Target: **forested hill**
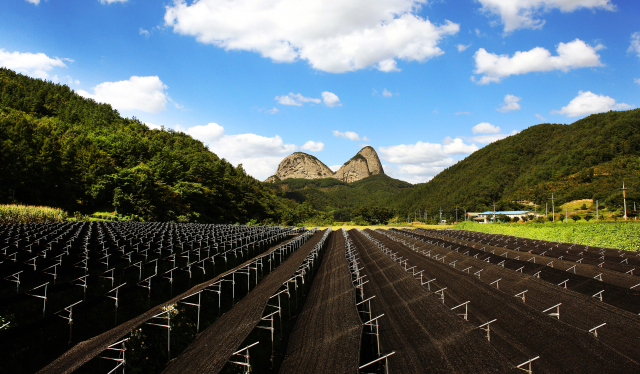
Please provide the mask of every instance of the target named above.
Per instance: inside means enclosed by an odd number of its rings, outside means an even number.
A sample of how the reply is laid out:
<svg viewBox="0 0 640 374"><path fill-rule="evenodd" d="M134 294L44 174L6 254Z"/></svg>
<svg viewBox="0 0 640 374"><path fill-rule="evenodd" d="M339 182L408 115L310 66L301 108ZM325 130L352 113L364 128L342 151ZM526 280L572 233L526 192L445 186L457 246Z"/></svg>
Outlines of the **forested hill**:
<svg viewBox="0 0 640 374"><path fill-rule="evenodd" d="M284 218L295 216L296 203L276 196L269 188L245 173L241 166L235 167L211 152L200 142L183 133L170 130L151 130L136 119L123 118L110 105L83 98L66 86L27 77L0 67L0 203L17 203L60 207L70 212L80 211L84 213L105 209L128 215L134 214L147 220L245 223L251 220L281 223Z"/></svg>
<svg viewBox="0 0 640 374"><path fill-rule="evenodd" d="M631 188L627 193L627 201L640 201L640 109L626 111L613 111L589 116L570 125L552 124L542 124L530 127L520 133L488 145L440 173L429 182L389 198L385 204L404 212L412 212L426 207L432 215L441 207L449 214L453 214L455 207L475 211L493 210L494 201L498 210L518 208L514 201L528 201L543 205L548 202L553 192L557 199L556 204L578 199L598 199L600 203L615 207L622 205L622 183Z"/></svg>

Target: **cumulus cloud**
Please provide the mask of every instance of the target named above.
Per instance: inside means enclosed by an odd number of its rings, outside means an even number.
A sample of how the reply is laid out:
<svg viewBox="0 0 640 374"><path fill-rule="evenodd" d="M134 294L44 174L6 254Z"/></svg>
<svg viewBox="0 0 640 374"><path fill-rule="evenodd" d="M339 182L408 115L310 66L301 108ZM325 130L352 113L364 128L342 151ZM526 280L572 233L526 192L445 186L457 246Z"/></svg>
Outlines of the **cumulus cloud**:
<svg viewBox="0 0 640 374"><path fill-rule="evenodd" d="M275 98L280 104L284 105L301 106L305 103L309 102L317 104L321 103L321 100L316 98L305 97L299 93L297 94L289 93L288 95L276 96Z"/></svg>
<svg viewBox="0 0 640 374"><path fill-rule="evenodd" d="M27 2L37 5L40 3L40 0L26 0Z"/></svg>
<svg viewBox="0 0 640 374"><path fill-rule="evenodd" d="M438 46L442 38L459 32L459 25L447 20L438 26L416 14L424 0L382 0L373 2L365 0L328 1L322 0L275 0L267 2L256 0L235 1L217 0L202 0L188 3L184 0L175 0L173 5L167 6L164 18L166 25L173 28L174 32L195 37L198 42L215 45L226 50L240 50L256 52L276 62L292 62L305 59L314 69L334 73L352 71L372 67L385 72L398 71L397 60L422 62L444 53Z"/></svg>
<svg viewBox="0 0 640 374"><path fill-rule="evenodd" d="M383 98L384 97L387 97L388 98L393 96L393 93L392 93L385 88L382 93Z"/></svg>
<svg viewBox="0 0 640 374"><path fill-rule="evenodd" d="M266 113L271 114L275 114L279 112L279 110L275 107L274 107L271 109L266 111Z"/></svg>
<svg viewBox="0 0 640 374"><path fill-rule="evenodd" d="M476 125L472 128L472 132L475 134L491 134L498 133L501 131L500 127L489 124L491 123L484 122Z"/></svg>
<svg viewBox="0 0 640 374"><path fill-rule="evenodd" d="M85 97L93 99L98 102L108 103L118 110L139 110L152 113L156 113L165 109L168 97L164 90L169 88L161 82L158 76L151 76L143 77L133 76L128 80L113 82L104 82L92 88L93 95L83 90L78 90L77 93Z"/></svg>
<svg viewBox="0 0 640 374"><path fill-rule="evenodd" d="M535 115L538 119L542 121L546 121L546 118L538 114L535 114Z"/></svg>
<svg viewBox="0 0 640 374"><path fill-rule="evenodd" d="M162 128L162 126L155 125L150 123L145 123L145 124L149 129L154 130L161 130Z"/></svg>
<svg viewBox="0 0 640 374"><path fill-rule="evenodd" d="M559 43L557 50L558 56L552 56L546 48L538 47L526 52L518 51L511 58L507 55L499 55L487 52L484 48L480 48L474 55L476 67L474 74L484 74L478 82L479 84L498 83L504 78L513 75L527 74L533 72L545 72L555 70L566 72L572 69L603 66L600 60L600 55L596 52L605 46L599 45L593 47L578 39L568 43ZM475 77L471 77L474 82Z"/></svg>
<svg viewBox="0 0 640 374"><path fill-rule="evenodd" d="M329 169L335 172L336 172L343 166L341 165L331 165L333 166L329 166Z"/></svg>
<svg viewBox="0 0 640 374"><path fill-rule="evenodd" d="M209 146L210 150L235 165L242 164L246 172L259 180L263 180L275 173L279 164L283 158L297 149L297 146L293 144L286 144L280 136L267 137L260 135L251 133L230 135L224 134L224 128L216 123L211 123L204 126L195 126L188 129L185 132L202 141Z"/></svg>
<svg viewBox="0 0 640 374"><path fill-rule="evenodd" d="M64 61L73 62L71 59L61 59L57 57L52 58L42 53L31 53L27 52L23 53L17 51L11 52L0 49L0 66L4 67L35 78L45 79L49 78L48 72L57 67L67 67Z"/></svg>
<svg viewBox="0 0 640 374"><path fill-rule="evenodd" d="M482 144L489 144L494 142L505 138L511 135L514 135L518 133L515 129L509 134L499 134L481 135L470 137L467 139L471 141Z"/></svg>
<svg viewBox="0 0 640 374"><path fill-rule="evenodd" d="M578 96L571 100L569 104L561 108L561 110L555 110L550 113L555 114L561 114L570 117L576 117L596 113L605 112L611 110L623 110L632 108L631 105L624 103L616 103L616 100L610 97L602 95L597 95L589 91L579 91Z"/></svg>
<svg viewBox="0 0 640 374"><path fill-rule="evenodd" d="M318 152L324 150L324 143L320 142L308 141L299 149L314 152Z"/></svg>
<svg viewBox="0 0 640 374"><path fill-rule="evenodd" d="M150 36L150 31L146 30L141 27L139 29L139 35L142 35L146 37L147 38L151 37Z"/></svg>
<svg viewBox="0 0 640 374"><path fill-rule="evenodd" d="M206 125L201 125L190 127L185 131L194 138L200 140L204 143L209 143L214 142L218 140L223 136L224 132L224 128L216 123L210 123Z"/></svg>
<svg viewBox="0 0 640 374"><path fill-rule="evenodd" d="M395 178L401 179L413 183L417 183L426 182L445 168L452 165L457 161L451 155L459 155L472 153L479 149L475 144L465 144L463 140L459 138L453 139L447 136L442 144L425 142L419 141L414 144L404 144L379 148L380 157L392 165L384 165L385 173Z"/></svg>
<svg viewBox="0 0 640 374"><path fill-rule="evenodd" d="M517 97L513 95L507 94L504 99L504 101L499 108L495 109L498 111L504 113L511 111L520 110L521 108L519 103L518 102L522 99L519 97Z"/></svg>
<svg viewBox="0 0 640 374"><path fill-rule="evenodd" d="M631 52L637 54L638 57L640 57L640 32L635 32L631 37L631 44L627 52Z"/></svg>
<svg viewBox="0 0 640 374"><path fill-rule="evenodd" d="M351 131L341 132L337 130L334 130L333 133L334 136L340 138L346 138L353 141L368 141L369 139L365 136L364 135L361 139L360 136L356 133Z"/></svg>
<svg viewBox="0 0 640 374"><path fill-rule="evenodd" d="M634 80L635 83L640 85L640 78L637 78L635 79Z"/></svg>
<svg viewBox="0 0 640 374"><path fill-rule="evenodd" d="M536 29L540 28L544 25L545 21L537 17L556 8L562 12L572 12L583 8L590 9L600 9L612 11L616 9L610 0L477 0L481 3L483 12L500 17L501 21L504 25L504 32L510 32L522 28Z"/></svg>
<svg viewBox="0 0 640 374"><path fill-rule="evenodd" d="M329 107L339 106L343 106L342 105L338 96L331 92L325 91L321 94L325 105Z"/></svg>
<svg viewBox="0 0 640 374"><path fill-rule="evenodd" d="M103 4L109 4L114 3L121 2L123 3L129 1L127 0L100 0L100 3Z"/></svg>
<svg viewBox="0 0 640 374"><path fill-rule="evenodd" d="M469 48L472 45L470 44L468 45L458 44L457 47L458 52L462 52Z"/></svg>

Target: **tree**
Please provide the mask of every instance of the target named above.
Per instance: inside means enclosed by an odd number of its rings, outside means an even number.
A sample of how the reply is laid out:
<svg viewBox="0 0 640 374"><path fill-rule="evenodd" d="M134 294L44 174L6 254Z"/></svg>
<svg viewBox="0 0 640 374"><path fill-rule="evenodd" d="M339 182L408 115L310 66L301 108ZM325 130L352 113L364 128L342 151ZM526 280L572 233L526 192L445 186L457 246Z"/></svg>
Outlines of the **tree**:
<svg viewBox="0 0 640 374"><path fill-rule="evenodd" d="M587 222L589 221L594 218L593 217L591 214L587 214L587 216L586 214L584 218Z"/></svg>
<svg viewBox="0 0 640 374"><path fill-rule="evenodd" d="M573 222L576 222L580 220L581 218L578 214L574 214L569 217L573 220L575 221Z"/></svg>
<svg viewBox="0 0 640 374"><path fill-rule="evenodd" d="M564 221L565 217L565 216L564 214L560 214L559 216L559 220L560 222Z"/></svg>
<svg viewBox="0 0 640 374"><path fill-rule="evenodd" d="M370 224L385 224L394 217L394 213L390 208L384 207L374 207L367 206L359 208L352 211L351 216L351 220L356 221L358 217Z"/></svg>

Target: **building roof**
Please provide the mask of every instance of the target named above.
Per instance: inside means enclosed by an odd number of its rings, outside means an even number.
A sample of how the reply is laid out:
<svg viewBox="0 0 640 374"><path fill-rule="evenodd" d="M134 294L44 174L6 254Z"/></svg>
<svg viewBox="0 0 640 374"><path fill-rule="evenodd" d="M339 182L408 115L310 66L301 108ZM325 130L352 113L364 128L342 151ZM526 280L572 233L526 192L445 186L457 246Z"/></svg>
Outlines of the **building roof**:
<svg viewBox="0 0 640 374"><path fill-rule="evenodd" d="M533 211L497 211L495 212L491 211L487 211L485 212L479 213L479 215L505 215L521 215L531 213L533 214Z"/></svg>

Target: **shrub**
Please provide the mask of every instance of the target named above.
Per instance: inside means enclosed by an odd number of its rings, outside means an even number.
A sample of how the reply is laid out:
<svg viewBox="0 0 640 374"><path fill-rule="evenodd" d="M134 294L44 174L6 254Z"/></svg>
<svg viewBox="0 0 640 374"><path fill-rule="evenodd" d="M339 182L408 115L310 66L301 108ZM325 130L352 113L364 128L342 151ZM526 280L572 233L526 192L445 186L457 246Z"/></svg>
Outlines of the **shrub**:
<svg viewBox="0 0 640 374"><path fill-rule="evenodd" d="M576 222L580 220L581 218L578 214L574 214L569 217L573 220L575 221L573 222Z"/></svg>

